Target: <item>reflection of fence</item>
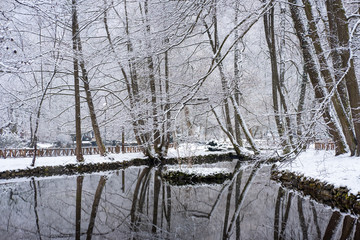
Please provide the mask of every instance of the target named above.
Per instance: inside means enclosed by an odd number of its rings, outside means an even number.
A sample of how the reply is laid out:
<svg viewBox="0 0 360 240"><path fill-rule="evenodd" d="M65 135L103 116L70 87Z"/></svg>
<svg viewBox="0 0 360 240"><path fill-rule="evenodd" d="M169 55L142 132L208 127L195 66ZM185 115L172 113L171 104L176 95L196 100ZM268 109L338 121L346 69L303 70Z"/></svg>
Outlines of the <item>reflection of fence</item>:
<svg viewBox="0 0 360 240"><path fill-rule="evenodd" d="M335 144L332 142L315 142L315 150L335 150Z"/></svg>
<svg viewBox="0 0 360 240"><path fill-rule="evenodd" d="M44 149L37 149L37 156L41 157L45 157L68 156L75 156L75 148L48 148ZM0 149L0 158L9 158L28 157L32 157L34 153L34 149ZM108 146L106 148L107 152L112 153L134 153L143 151L139 146ZM83 155L95 155L100 153L98 147L83 147L82 149ZM171 143L169 147L174 147Z"/></svg>

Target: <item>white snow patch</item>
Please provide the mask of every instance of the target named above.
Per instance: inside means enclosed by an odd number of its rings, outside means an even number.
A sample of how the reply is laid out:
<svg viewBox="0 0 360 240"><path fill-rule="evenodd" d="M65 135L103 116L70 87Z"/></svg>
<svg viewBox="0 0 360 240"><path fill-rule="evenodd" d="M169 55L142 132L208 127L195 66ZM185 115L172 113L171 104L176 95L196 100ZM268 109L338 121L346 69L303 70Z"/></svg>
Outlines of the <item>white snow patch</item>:
<svg viewBox="0 0 360 240"><path fill-rule="evenodd" d="M51 143L43 143L39 142L41 143L37 143L37 147L41 149L50 148L55 146Z"/></svg>
<svg viewBox="0 0 360 240"><path fill-rule="evenodd" d="M188 174L193 174L201 176L205 176L212 175L219 173L223 173L227 174L231 171L227 168L216 167L210 166L199 165L187 166L171 165L167 165L166 168L166 172L182 172Z"/></svg>

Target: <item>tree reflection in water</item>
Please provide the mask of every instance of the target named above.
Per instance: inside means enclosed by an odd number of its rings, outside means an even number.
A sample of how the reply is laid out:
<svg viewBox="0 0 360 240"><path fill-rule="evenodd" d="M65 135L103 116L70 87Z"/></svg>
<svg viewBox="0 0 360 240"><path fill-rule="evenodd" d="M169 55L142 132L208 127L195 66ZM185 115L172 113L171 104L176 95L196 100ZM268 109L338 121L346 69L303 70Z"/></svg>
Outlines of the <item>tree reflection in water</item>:
<svg viewBox="0 0 360 240"><path fill-rule="evenodd" d="M223 184L211 185L173 186L162 180L161 170L147 167L132 167L116 172L110 172L103 175L95 174L75 177L71 176L38 180L34 179L0 184L0 205L2 216L0 220L0 239L277 239L360 239L360 224L357 217L340 213L283 188L278 184L270 180L270 167L257 164L245 166L233 161L233 163L218 163L223 166L225 165L233 170L233 178Z"/></svg>

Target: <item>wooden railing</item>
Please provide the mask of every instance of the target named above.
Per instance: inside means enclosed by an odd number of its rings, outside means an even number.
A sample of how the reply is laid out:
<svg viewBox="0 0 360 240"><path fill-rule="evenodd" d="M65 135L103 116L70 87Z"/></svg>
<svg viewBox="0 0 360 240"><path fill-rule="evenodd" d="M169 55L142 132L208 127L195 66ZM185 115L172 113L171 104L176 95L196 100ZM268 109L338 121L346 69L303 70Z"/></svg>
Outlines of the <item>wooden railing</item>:
<svg viewBox="0 0 360 240"><path fill-rule="evenodd" d="M37 156L41 157L70 156L74 156L76 151L75 152L76 148L48 148L44 149L37 149ZM28 157L32 157L34 153L34 149L0 149L0 158L9 158ZM137 146L126 146L122 147L118 146L110 146L106 148L107 152L112 153L128 153L141 152L141 148ZM82 149L83 155L92 155L99 154L99 150L98 147L83 147ZM123 151L120 150L123 149Z"/></svg>
<svg viewBox="0 0 360 240"><path fill-rule="evenodd" d="M315 150L335 150L335 144L332 142L315 142Z"/></svg>
<svg viewBox="0 0 360 240"><path fill-rule="evenodd" d="M37 149L36 155L40 157L45 157L68 156L75 156L76 148L48 148L44 149ZM34 149L0 149L0 158L13 158L28 157L32 157L34 153ZM143 151L139 146L107 146L106 149L107 152L116 154L123 153L134 153ZM95 155L100 153L98 147L82 147L83 155ZM170 143L169 148L174 147L174 145Z"/></svg>

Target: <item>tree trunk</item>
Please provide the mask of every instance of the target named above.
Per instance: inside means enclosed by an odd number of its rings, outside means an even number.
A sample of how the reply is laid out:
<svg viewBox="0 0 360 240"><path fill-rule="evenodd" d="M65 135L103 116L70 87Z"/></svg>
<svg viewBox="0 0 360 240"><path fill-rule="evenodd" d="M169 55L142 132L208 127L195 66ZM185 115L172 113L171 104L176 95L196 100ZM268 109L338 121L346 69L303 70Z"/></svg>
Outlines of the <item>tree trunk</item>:
<svg viewBox="0 0 360 240"><path fill-rule="evenodd" d="M164 134L163 132L164 138L163 143L164 153L165 157L167 154L170 142L171 134L170 130L171 126L171 121L170 102L169 89L170 91L169 76L169 66L168 51L166 51L164 55L165 55L164 63L165 65L165 95L166 103L164 107L165 120L164 127ZM169 40L165 41L168 42L168 41Z"/></svg>
<svg viewBox="0 0 360 240"><path fill-rule="evenodd" d="M160 137L158 118L157 102L156 89L156 84L154 72L154 65L152 56L151 55L147 57L147 65L149 73L149 84L151 95L152 115L153 125L153 129L154 149L160 159L162 154L161 152L160 145L161 135ZM145 0L144 5L144 9L146 25L146 32L148 35L148 39L150 36L150 25L148 17L148 0ZM149 40L147 44L148 49L152 48Z"/></svg>
<svg viewBox="0 0 360 240"><path fill-rule="evenodd" d="M77 32L78 27L77 18L77 12L76 8L77 2L76 0L72 0L72 39L74 56L73 61L74 76L75 100L75 112L76 134L76 158L78 162L83 162L84 160L82 152L82 147L81 124L81 120L80 99L79 75L79 68L77 54L78 50L77 37L78 30Z"/></svg>
<svg viewBox="0 0 360 240"><path fill-rule="evenodd" d="M192 137L194 135L193 131L193 127L192 127L193 125L190 119L190 111L188 106L185 106L184 109L185 119L187 130L187 135L188 137Z"/></svg>
<svg viewBox="0 0 360 240"><path fill-rule="evenodd" d="M302 137L302 116L304 108L305 99L306 93L306 88L308 80L308 74L306 70L305 65L303 69L303 70L301 86L300 87L300 94L298 104L296 117L297 127L297 131L298 139L301 135Z"/></svg>
<svg viewBox="0 0 360 240"><path fill-rule="evenodd" d="M234 38L236 42L234 46L234 68L235 94L235 100L239 106L240 104L240 95L241 95L239 83L240 79L240 69L239 62L241 57L240 54L238 38L239 38L238 28L236 28L234 34ZM243 146L241 135L240 124L237 118L234 119L235 136L237 143L241 146ZM238 23L239 5L239 1L235 1L235 17L234 21L236 26Z"/></svg>

